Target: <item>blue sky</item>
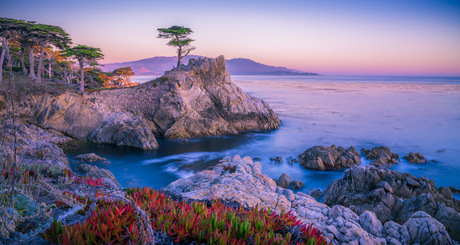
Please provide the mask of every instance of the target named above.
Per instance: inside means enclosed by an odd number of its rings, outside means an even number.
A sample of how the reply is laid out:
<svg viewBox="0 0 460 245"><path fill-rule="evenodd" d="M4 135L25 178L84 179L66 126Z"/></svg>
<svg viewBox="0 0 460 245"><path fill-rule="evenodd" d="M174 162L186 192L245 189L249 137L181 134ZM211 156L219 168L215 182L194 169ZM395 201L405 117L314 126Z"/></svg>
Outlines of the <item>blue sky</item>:
<svg viewBox="0 0 460 245"><path fill-rule="evenodd" d="M136 60L156 56L175 56L175 50L165 45L167 41L157 38L157 28L178 25L190 27L193 31L195 54L213 57L223 54L227 58L249 58L266 64L325 74L429 75L460 75L460 1L427 0L398 0L372 1L342 0L318 1L178 1L98 1L17 0L1 3L0 16L19 19L32 20L42 23L60 26L70 34L75 44L85 44L101 48L105 55L105 63Z"/></svg>

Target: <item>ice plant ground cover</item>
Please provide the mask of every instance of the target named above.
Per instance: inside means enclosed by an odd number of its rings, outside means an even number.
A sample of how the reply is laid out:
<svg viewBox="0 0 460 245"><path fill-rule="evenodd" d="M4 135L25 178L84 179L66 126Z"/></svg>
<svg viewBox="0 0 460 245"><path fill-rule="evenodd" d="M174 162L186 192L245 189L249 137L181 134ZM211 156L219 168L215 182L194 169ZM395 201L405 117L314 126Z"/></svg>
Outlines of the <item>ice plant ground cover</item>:
<svg viewBox="0 0 460 245"><path fill-rule="evenodd" d="M251 209L235 208L227 206L219 200L213 201L209 205L204 202L194 201L188 203L175 201L164 194L147 187L145 188L127 188L125 199L130 201L120 201L110 200L110 196L103 193L96 193L94 200L67 193L66 194L84 205L84 209L95 206L94 210L89 210L90 214L85 222L69 225L64 225L60 222L54 221L49 229L42 234L47 241L63 244L126 244L139 242L140 234L145 227L141 227L138 215L135 210L138 207L146 213L153 229L167 234L174 239L175 243L185 244L193 242L212 244L327 244L326 238L315 227L301 223L299 219L292 214L283 212L279 215L272 211L257 208Z"/></svg>

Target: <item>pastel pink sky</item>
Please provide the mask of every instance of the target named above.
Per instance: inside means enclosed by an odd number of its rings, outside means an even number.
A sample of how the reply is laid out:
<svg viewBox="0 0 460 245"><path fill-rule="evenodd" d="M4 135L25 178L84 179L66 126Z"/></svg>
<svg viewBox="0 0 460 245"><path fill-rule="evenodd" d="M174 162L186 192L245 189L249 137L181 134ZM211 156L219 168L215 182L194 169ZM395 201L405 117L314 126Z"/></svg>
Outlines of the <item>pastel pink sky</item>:
<svg viewBox="0 0 460 245"><path fill-rule="evenodd" d="M194 32L192 36L196 49L193 54L211 57L223 55L227 58L248 58L261 63L323 74L425 75L460 76L460 1L435 0L377 1L354 0L346 1L333 0L329 1L274 1L266 0L221 2L204 0L188 1L99 1L15 0L5 4L0 11L0 16L19 19L32 20L42 23L60 26L70 34L75 44L83 44L101 48L106 57L103 63L132 61L157 56L176 56L174 48L166 46L166 40L156 38L158 28L179 25L190 27Z"/></svg>

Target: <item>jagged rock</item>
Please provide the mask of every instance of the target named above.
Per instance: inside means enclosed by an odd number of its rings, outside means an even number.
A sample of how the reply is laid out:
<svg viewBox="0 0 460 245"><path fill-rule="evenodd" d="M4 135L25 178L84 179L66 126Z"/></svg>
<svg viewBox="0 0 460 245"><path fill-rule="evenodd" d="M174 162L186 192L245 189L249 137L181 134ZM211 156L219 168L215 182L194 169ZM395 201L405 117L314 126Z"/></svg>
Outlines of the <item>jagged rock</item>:
<svg viewBox="0 0 460 245"><path fill-rule="evenodd" d="M315 188L315 189L310 190L306 193L311 196L317 200L320 200L323 194L323 192L319 189Z"/></svg>
<svg viewBox="0 0 460 245"><path fill-rule="evenodd" d="M359 166L352 169L346 170L342 179L335 180L326 190L324 196L324 203L330 206L340 204L348 207L358 214L362 214L366 210L373 211L378 219L383 223L394 220L401 224L405 223L416 211L424 211L434 217L440 218L445 216L435 216L444 207L452 207L456 212L460 211L460 202L452 197L450 189L441 187L437 189L433 181L425 178L416 178L407 173L403 174L393 170L377 168L371 165L369 166ZM453 222L445 224L448 231L455 230L450 228ZM448 219L438 220L444 224Z"/></svg>
<svg viewBox="0 0 460 245"><path fill-rule="evenodd" d="M460 240L460 214L454 209L450 207L440 207L436 213L433 217L434 218L444 225L450 236L452 238L457 241Z"/></svg>
<svg viewBox="0 0 460 245"><path fill-rule="evenodd" d="M409 152L411 153L406 154L403 158L407 160L410 163L426 163L427 161L427 159L420 153L415 153Z"/></svg>
<svg viewBox="0 0 460 245"><path fill-rule="evenodd" d="M451 186L449 188L451 191L452 192L459 194L460 194L460 190L458 188Z"/></svg>
<svg viewBox="0 0 460 245"><path fill-rule="evenodd" d="M76 156L75 158L83 162L96 162L108 160L99 156L94 153L87 153L85 154L81 154Z"/></svg>
<svg viewBox="0 0 460 245"><path fill-rule="evenodd" d="M290 188L295 189L299 189L304 187L304 183L300 181L295 180L291 182L291 184Z"/></svg>
<svg viewBox="0 0 460 245"><path fill-rule="evenodd" d="M367 160L372 160L371 164L377 167L389 167L395 164L399 163L399 155L391 152L390 148L383 146L379 146L381 147L375 147L370 150L365 149L361 149L361 153L365 156Z"/></svg>
<svg viewBox="0 0 460 245"><path fill-rule="evenodd" d="M152 132L155 127L152 122L149 122L139 117L134 117L126 113L118 113L110 118L102 125L93 131L87 138L91 141L97 143L109 143L123 146L123 145L136 147L144 149L153 149L158 148L158 144Z"/></svg>
<svg viewBox="0 0 460 245"><path fill-rule="evenodd" d="M279 186L286 189L289 188L291 183L291 179L287 174L283 173L276 181L277 186Z"/></svg>
<svg viewBox="0 0 460 245"><path fill-rule="evenodd" d="M419 244L423 245L436 244L454 244L454 243L445 229L443 225L429 215L422 211L418 211L412 215L410 219L401 227L401 242L408 244Z"/></svg>
<svg viewBox="0 0 460 245"><path fill-rule="evenodd" d="M359 217L360 223L364 230L365 230L369 233L377 237L382 237L383 226L382 225L375 215L375 213L368 211L364 211Z"/></svg>
<svg viewBox="0 0 460 245"><path fill-rule="evenodd" d="M93 170L97 170L98 168L97 166L86 164L82 164L78 165L75 169L78 171L82 172L84 174L88 172Z"/></svg>
<svg viewBox="0 0 460 245"><path fill-rule="evenodd" d="M164 77L135 87L101 91L82 95L67 93L57 96L48 94L31 98L35 106L31 122L46 128L52 128L78 139L89 139L96 142L113 143L145 148L154 148L156 144L153 135L157 135L169 139L187 138L227 134L236 134L240 131L263 129L277 129L280 123L279 119L267 103L245 93L230 81L230 76L226 70L224 56L194 64L188 71L176 71L166 72Z"/></svg>
<svg viewBox="0 0 460 245"><path fill-rule="evenodd" d="M347 149L343 147L339 146L338 148L334 145L329 147L321 146L315 146L306 150L305 152L299 155L300 163L303 166L308 169L322 170L339 169L348 168L354 166L359 165L360 161L360 155L353 146Z"/></svg>

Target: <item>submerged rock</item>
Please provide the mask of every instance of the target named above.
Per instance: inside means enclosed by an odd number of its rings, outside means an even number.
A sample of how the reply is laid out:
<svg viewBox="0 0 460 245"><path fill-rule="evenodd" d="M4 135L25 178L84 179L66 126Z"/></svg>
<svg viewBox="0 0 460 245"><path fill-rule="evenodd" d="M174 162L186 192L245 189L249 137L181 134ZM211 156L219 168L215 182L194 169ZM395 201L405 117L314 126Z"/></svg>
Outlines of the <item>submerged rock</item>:
<svg viewBox="0 0 460 245"><path fill-rule="evenodd" d="M300 163L303 166L308 169L323 170L339 169L348 168L354 166L359 165L360 161L360 155L352 145L350 148L346 149L343 147L333 145L329 147L323 146L315 146L306 150L305 152L299 155Z"/></svg>
<svg viewBox="0 0 460 245"><path fill-rule="evenodd" d="M367 160L372 160L370 164L371 164L377 167L389 167L395 164L399 163L399 155L391 152L390 148L383 146L379 146L381 147L375 147L370 150L365 149L363 148L361 149L361 153L365 156Z"/></svg>
<svg viewBox="0 0 460 245"><path fill-rule="evenodd" d="M304 187L304 183L300 181L296 180L295 180L291 182L290 188L295 189L299 189Z"/></svg>
<svg viewBox="0 0 460 245"><path fill-rule="evenodd" d="M166 72L162 78L135 87L101 91L82 95L71 93L66 93L58 96L46 95L31 98L35 105L31 122L46 128L50 128L60 131L77 139L88 140L98 143L108 143L138 147L145 149L150 149L158 147L154 136L159 136L169 139L189 138L227 134L236 134L240 131L263 129L277 129L281 121L267 103L245 93L232 82L226 69L224 56L214 59L210 59L194 64L185 71L176 71Z"/></svg>
<svg viewBox="0 0 460 245"><path fill-rule="evenodd" d="M427 159L420 153L415 153L409 152L411 153L406 154L403 158L407 160L410 163L415 163L419 164L422 163L426 163L427 161Z"/></svg>

